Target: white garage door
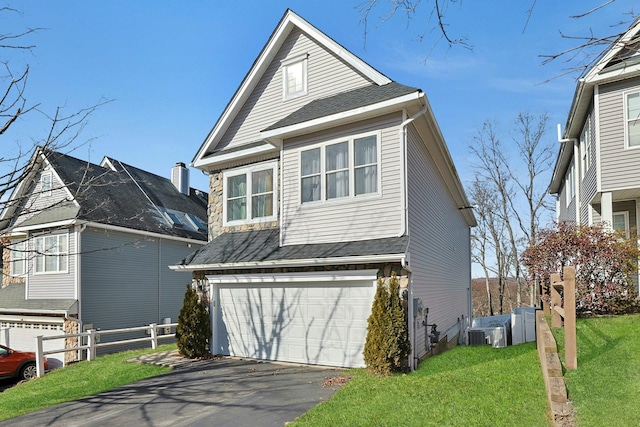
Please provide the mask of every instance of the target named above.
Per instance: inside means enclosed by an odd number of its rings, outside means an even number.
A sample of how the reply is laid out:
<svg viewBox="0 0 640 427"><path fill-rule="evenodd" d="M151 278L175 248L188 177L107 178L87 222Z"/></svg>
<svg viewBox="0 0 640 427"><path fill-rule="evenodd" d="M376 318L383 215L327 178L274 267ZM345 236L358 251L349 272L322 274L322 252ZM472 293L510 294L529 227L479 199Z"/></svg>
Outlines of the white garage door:
<svg viewBox="0 0 640 427"><path fill-rule="evenodd" d="M2 316L0 319L0 343L17 350L35 352L37 344L36 336L54 336L64 334L63 318L31 316ZM57 353L45 356L49 359L50 368L63 366L64 360L64 353ZM43 351L52 350L64 347L64 340L55 340L43 341Z"/></svg>
<svg viewBox="0 0 640 427"><path fill-rule="evenodd" d="M304 274L256 275L211 277L213 301L213 353L252 358L345 367L355 367L364 366L363 353L367 324L375 291L376 270Z"/></svg>

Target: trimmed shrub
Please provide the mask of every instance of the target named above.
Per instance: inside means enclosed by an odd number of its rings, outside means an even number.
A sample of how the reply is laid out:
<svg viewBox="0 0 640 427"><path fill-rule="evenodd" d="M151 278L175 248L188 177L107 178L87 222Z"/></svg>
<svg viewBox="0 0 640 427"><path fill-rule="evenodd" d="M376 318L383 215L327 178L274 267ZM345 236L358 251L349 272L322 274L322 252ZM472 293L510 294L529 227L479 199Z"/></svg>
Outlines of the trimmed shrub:
<svg viewBox="0 0 640 427"><path fill-rule="evenodd" d="M387 286L382 278L378 280L377 288L368 322L367 334L364 351L364 362L370 370L376 373L387 375L395 371L405 370L411 349L408 332L406 315L400 291L399 280L394 272Z"/></svg>
<svg viewBox="0 0 640 427"><path fill-rule="evenodd" d="M190 358L196 358L207 357L209 353L208 345L211 334L210 318L207 305L205 301L199 297L197 292L191 285L187 285L183 305L180 311L176 331L177 347L181 355Z"/></svg>

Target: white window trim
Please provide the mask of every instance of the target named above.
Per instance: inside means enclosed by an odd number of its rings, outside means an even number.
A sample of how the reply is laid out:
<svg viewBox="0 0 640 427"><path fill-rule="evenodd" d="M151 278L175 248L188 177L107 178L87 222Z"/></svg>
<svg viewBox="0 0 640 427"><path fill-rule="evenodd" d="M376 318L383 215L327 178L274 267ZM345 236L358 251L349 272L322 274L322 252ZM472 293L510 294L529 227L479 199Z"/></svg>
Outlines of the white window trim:
<svg viewBox="0 0 640 427"><path fill-rule="evenodd" d="M581 162L581 179L585 179L584 178L591 165L591 128L590 117L588 116L582 131L580 139Z"/></svg>
<svg viewBox="0 0 640 427"><path fill-rule="evenodd" d="M298 203L304 206L328 203L338 203L347 199L350 200L375 197L380 197L382 193L381 152L381 131L375 131L351 135L308 146L298 152L298 158ZM355 161L354 140L366 137L376 135L377 164L377 192L355 195ZM327 174L325 157L326 147L343 142L348 142L349 164L349 196L327 199L326 194L326 180ZM320 200L302 202L302 153L316 148L320 148L320 173L321 191Z"/></svg>
<svg viewBox="0 0 640 427"><path fill-rule="evenodd" d="M61 274L65 274L68 273L69 267L69 257L70 241L69 234L46 234L44 235L40 235L33 238L34 243L33 244L34 251L33 260L33 274L36 275ZM35 250L38 246L37 242L43 239L43 243L42 247L44 247L44 240L48 237L55 237L58 239L63 236L67 238L67 249L66 253L62 254L58 253L54 255L57 258L64 255L64 268L51 271L46 271L46 255L36 253ZM41 271L37 271L37 259L42 257L43 261L43 267L45 270ZM57 265L59 266L59 262Z"/></svg>
<svg viewBox="0 0 640 427"><path fill-rule="evenodd" d="M285 59L281 61L282 76L283 94L283 100L287 100L296 98L307 95L308 91L308 54L297 55L297 56ZM287 68L292 65L299 64L297 63L302 63L302 73L303 87L301 91L289 94L287 90Z"/></svg>
<svg viewBox="0 0 640 427"><path fill-rule="evenodd" d="M628 125L629 121L628 110L628 99L629 95L640 94L640 91L635 90L623 92L624 116L624 134L625 148L634 150L635 149L640 149L640 144L633 146L629 146L629 136Z"/></svg>
<svg viewBox="0 0 640 427"><path fill-rule="evenodd" d="M51 196L52 192L53 182L53 176L51 171L45 171L41 173L40 178L40 190L41 194L47 196ZM48 177L49 183L49 188L48 190L44 190L44 183L45 177Z"/></svg>
<svg viewBox="0 0 640 427"><path fill-rule="evenodd" d="M572 162L568 168L566 177L565 181L566 201L566 208L570 205L575 196L575 162Z"/></svg>
<svg viewBox="0 0 640 427"><path fill-rule="evenodd" d="M250 166L223 171L223 226L231 226L262 223L276 221L277 219L277 212L278 206L277 202L278 188L278 161L272 161L272 162L256 164ZM262 171L272 169L273 173L273 215L266 217L262 217L251 219L249 217L252 211L251 174L254 172ZM242 220L227 221L227 182L230 177L234 177L242 174L247 174L247 204L246 206L247 218Z"/></svg>
<svg viewBox="0 0 640 427"><path fill-rule="evenodd" d="M26 275L27 269L27 263L26 265L27 257L28 243L27 239L22 241L16 242L10 245L10 276L15 277L22 277ZM15 273L15 266L18 264L22 265L22 273ZM24 247L21 249L14 246L24 244ZM19 254L19 258L14 257ZM22 252L15 252L20 251Z"/></svg>
<svg viewBox="0 0 640 427"><path fill-rule="evenodd" d="M617 215L623 215L624 217L624 227L625 235L627 239L630 237L629 222L629 211L620 211L616 212L613 212L612 217L612 221L611 228L613 229L614 224L613 223L613 218Z"/></svg>

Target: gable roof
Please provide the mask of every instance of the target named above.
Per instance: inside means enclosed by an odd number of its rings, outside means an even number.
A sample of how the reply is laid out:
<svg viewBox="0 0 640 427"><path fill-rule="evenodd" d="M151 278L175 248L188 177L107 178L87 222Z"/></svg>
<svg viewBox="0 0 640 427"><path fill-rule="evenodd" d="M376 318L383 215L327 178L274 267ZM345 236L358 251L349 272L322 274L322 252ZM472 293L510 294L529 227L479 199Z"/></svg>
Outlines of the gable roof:
<svg viewBox="0 0 640 427"><path fill-rule="evenodd" d="M593 101L595 87L601 84L610 83L640 76L640 18L637 18L632 25L605 49L592 66L588 68L578 80L565 126L565 130L562 136L563 141L559 149L548 193L555 194L560 191L566 170L573 156L573 149L567 143L579 138L585 118Z"/></svg>
<svg viewBox="0 0 640 427"><path fill-rule="evenodd" d="M107 163L111 167L105 167L81 160L66 154L39 148L34 159L40 157L44 159L43 165L50 165L70 194L70 199L37 213L19 225L16 229L41 227L53 223L66 220L78 220L91 223L102 224L176 237L207 241L207 232L186 221L189 226L175 227L167 213L169 212L195 216L206 225L207 211L207 198L205 193L197 193L192 190L190 194L186 195L177 190L170 180L109 158Z"/></svg>
<svg viewBox="0 0 640 427"><path fill-rule="evenodd" d="M285 246L279 246L279 236L280 230L276 229L229 233L223 233L185 259L177 266L170 267L177 270L245 268L253 267L268 266L322 265L329 264L333 265L343 263L353 263L360 259L364 263L394 261L399 261L406 256L407 247L409 240L408 236L336 243L308 244Z"/></svg>
<svg viewBox="0 0 640 427"><path fill-rule="evenodd" d="M288 8L287 10L228 104L192 160L192 165L197 168L207 163L203 160L213 151L223 135L253 91L273 59L293 29L297 28L309 35L324 47L364 75L377 85L381 86L390 83L390 79L353 54Z"/></svg>

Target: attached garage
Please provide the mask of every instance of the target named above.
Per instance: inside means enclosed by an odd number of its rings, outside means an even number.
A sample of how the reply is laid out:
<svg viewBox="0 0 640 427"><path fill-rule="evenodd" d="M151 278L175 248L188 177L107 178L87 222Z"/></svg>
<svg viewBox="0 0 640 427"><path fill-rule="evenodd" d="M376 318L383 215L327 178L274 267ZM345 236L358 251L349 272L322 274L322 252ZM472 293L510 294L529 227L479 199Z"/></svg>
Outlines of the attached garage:
<svg viewBox="0 0 640 427"><path fill-rule="evenodd" d="M313 273L225 275L207 276L210 286L212 322L212 353L260 359L345 367L364 367L363 352L367 328L367 322L375 292L377 270L359 270L355 271L326 271Z"/></svg>
<svg viewBox="0 0 640 427"><path fill-rule="evenodd" d="M46 337L60 335L64 334L64 319L60 317L30 316L22 316L2 315L0 318L0 343L17 350L24 351L36 351L37 343L37 336L42 336ZM63 366L64 360L64 352L47 355L47 357L50 361L50 367L56 367ZM43 350L52 350L64 347L64 340L52 340L43 342Z"/></svg>

